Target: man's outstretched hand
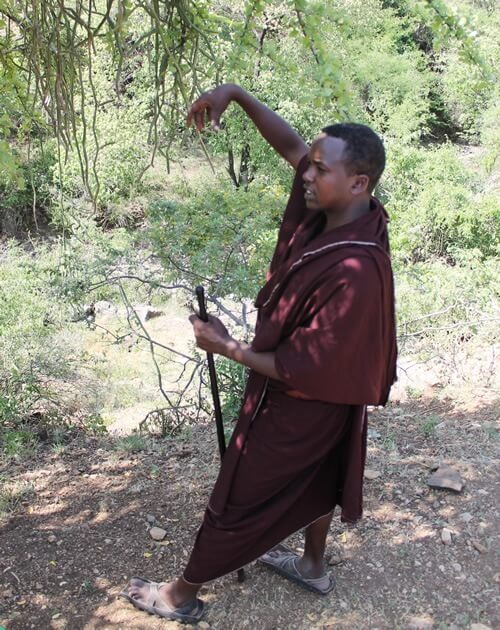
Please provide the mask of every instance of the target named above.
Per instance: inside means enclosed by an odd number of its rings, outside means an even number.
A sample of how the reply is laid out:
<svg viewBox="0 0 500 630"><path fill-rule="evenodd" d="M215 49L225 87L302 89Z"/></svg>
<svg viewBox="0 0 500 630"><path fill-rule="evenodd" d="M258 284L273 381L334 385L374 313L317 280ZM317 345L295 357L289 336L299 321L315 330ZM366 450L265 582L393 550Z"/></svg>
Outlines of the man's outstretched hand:
<svg viewBox="0 0 500 630"><path fill-rule="evenodd" d="M291 128L289 124L276 113L237 85L231 83L222 85L204 93L191 105L188 112L187 125L194 123L198 132L202 131L208 119L212 128L217 131L220 129L220 118L232 100L237 102L253 122L264 139L284 158L296 169L300 161L307 152L308 147L304 140Z"/></svg>
<svg viewBox="0 0 500 630"><path fill-rule="evenodd" d="M188 111L187 122L188 126L194 122L196 129L201 133L208 119L212 128L217 131L220 129L220 117L227 108L234 96L238 86L231 84L225 84L202 94L191 106Z"/></svg>

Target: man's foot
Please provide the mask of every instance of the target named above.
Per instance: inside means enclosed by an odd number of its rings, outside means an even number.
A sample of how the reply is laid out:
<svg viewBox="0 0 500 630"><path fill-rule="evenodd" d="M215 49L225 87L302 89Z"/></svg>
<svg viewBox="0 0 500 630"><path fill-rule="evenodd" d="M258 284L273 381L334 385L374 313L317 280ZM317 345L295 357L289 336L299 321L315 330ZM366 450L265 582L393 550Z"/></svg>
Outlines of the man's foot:
<svg viewBox="0 0 500 630"><path fill-rule="evenodd" d="M140 609L167 619L179 621L185 623L197 623L202 618L204 610L204 603L200 600L196 598L182 601L181 596L176 588L176 582L168 583L161 583L153 582L145 578L133 577L130 581L126 589L119 594L135 606Z"/></svg>
<svg viewBox="0 0 500 630"><path fill-rule="evenodd" d="M297 557L296 564L297 568L302 576L314 579L322 577L326 574L326 570L324 562L320 562L319 564L314 564L304 557Z"/></svg>
<svg viewBox="0 0 500 630"><path fill-rule="evenodd" d="M316 575L320 572L317 567L306 569L308 573L303 573L301 568L299 556L284 545L280 545L259 558L259 562L263 564L287 578L308 589L320 594L325 595L332 591L335 587L335 581L332 575L325 573L324 568L320 575Z"/></svg>

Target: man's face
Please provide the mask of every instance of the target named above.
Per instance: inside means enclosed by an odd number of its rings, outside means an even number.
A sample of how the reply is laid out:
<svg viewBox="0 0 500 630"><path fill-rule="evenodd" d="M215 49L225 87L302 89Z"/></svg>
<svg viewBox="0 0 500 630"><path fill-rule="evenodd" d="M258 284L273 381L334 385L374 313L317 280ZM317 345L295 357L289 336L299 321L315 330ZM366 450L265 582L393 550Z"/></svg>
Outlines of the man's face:
<svg viewBox="0 0 500 630"><path fill-rule="evenodd" d="M318 210L336 210L340 211L346 209L359 194L359 178L364 176L350 174L346 171L343 160L343 154L346 143L342 139L322 134L313 141L309 151L309 165L303 176L304 186L304 196L307 208Z"/></svg>

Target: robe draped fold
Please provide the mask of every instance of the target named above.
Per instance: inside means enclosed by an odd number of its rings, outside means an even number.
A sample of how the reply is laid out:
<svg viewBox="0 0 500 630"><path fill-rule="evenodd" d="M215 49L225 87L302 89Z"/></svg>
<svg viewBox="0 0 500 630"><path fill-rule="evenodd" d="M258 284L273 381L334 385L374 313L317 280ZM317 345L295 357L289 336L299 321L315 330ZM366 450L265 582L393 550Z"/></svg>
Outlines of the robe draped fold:
<svg viewBox="0 0 500 630"><path fill-rule="evenodd" d="M340 506L342 520L354 522L362 515L362 487L366 450L367 417L366 405L385 405L391 385L395 379L396 346L394 314L394 292L387 233L387 215L379 202L372 197L370 212L355 221L323 234L324 213L306 210L302 189L302 176L307 164L305 157L299 165L281 226L267 282L257 297L258 319L252 346L257 352L275 352L279 381L266 378L254 371L250 372L239 417L230 441L184 576L187 581L197 584L209 581L244 566L291 534ZM304 397L298 398L287 395L290 390L299 391Z"/></svg>

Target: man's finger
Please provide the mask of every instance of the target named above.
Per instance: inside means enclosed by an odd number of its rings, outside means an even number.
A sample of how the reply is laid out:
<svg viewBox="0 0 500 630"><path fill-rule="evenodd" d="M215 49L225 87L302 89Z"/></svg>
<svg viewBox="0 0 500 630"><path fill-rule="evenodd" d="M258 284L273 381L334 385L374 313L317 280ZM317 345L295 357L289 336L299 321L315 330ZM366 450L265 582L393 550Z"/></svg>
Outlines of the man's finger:
<svg viewBox="0 0 500 630"><path fill-rule="evenodd" d="M200 132L203 130L205 122L205 110L204 108L199 110L195 113L195 125L198 132Z"/></svg>
<svg viewBox="0 0 500 630"><path fill-rule="evenodd" d="M208 110L208 114L210 121L211 126L213 130L218 131L220 130L220 121L221 111L217 110L213 108L209 108Z"/></svg>

